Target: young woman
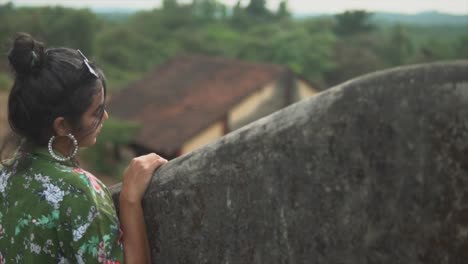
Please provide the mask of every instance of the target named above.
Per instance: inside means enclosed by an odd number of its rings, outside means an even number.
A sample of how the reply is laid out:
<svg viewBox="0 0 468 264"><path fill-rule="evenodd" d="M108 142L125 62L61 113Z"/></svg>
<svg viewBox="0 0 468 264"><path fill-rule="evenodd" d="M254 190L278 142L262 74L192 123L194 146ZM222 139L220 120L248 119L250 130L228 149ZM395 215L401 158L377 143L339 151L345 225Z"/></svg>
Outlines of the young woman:
<svg viewBox="0 0 468 264"><path fill-rule="evenodd" d="M14 156L0 167L0 263L129 263L150 263L149 249L141 204L141 200L155 170L168 161L153 153L133 159L125 171L119 201L120 223L108 190L98 179L78 166L75 158L78 148L93 146L108 115L105 109L106 85L103 72L86 58L81 51L67 48L44 48L43 44L35 40L29 34L19 33L7 57L15 73L15 80L8 99L8 118L11 129L20 141Z"/></svg>

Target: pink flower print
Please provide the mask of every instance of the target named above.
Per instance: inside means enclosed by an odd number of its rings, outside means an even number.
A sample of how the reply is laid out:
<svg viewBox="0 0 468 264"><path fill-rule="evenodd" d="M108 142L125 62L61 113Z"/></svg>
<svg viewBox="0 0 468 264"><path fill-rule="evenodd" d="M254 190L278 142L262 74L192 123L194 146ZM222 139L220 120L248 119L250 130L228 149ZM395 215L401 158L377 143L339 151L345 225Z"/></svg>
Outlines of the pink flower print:
<svg viewBox="0 0 468 264"><path fill-rule="evenodd" d="M76 167L72 169L74 170L73 171L81 174L86 176L88 178L89 182L93 188L96 192L102 195L104 195L104 192L96 177L90 173L80 168Z"/></svg>
<svg viewBox="0 0 468 264"><path fill-rule="evenodd" d="M123 231L120 227L119 229L119 233L118 244L120 245L122 244L124 232Z"/></svg>
<svg viewBox="0 0 468 264"><path fill-rule="evenodd" d="M0 227L0 239L3 235L3 228L1 224ZM0 256L1 256L1 255L0 254ZM1 264L1 261L0 263Z"/></svg>
<svg viewBox="0 0 468 264"><path fill-rule="evenodd" d="M102 240L99 244L98 249L98 260L100 263L106 261L105 246L104 242Z"/></svg>
<svg viewBox="0 0 468 264"><path fill-rule="evenodd" d="M86 175L89 179L93 187L96 192L102 192L102 188L100 184L99 184L97 179L91 174L87 172L86 171Z"/></svg>
<svg viewBox="0 0 468 264"><path fill-rule="evenodd" d="M106 264L120 264L120 261L117 261L107 260L103 263Z"/></svg>
<svg viewBox="0 0 468 264"><path fill-rule="evenodd" d="M82 170L82 169L78 167L74 167L73 170L75 172L82 174L84 174L84 170Z"/></svg>

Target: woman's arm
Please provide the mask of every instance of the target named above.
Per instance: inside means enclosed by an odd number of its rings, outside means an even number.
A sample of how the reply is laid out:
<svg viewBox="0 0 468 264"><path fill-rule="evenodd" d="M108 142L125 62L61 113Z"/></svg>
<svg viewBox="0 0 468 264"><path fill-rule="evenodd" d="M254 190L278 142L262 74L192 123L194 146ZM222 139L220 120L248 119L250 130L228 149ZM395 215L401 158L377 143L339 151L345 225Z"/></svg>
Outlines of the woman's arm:
<svg viewBox="0 0 468 264"><path fill-rule="evenodd" d="M150 263L151 261L149 245L147 237L146 228L143 211L141 203L134 203L120 199L119 203L120 213L120 220L121 226L124 231L123 238L124 251L125 259L125 263Z"/></svg>
<svg viewBox="0 0 468 264"><path fill-rule="evenodd" d="M141 203L144 194L151 180L154 170L168 161L153 153L140 157L134 158L124 173L121 193L119 199L120 221L123 232L123 243L124 247L125 263L150 263L151 261L149 245L147 237L146 228L143 211Z"/></svg>

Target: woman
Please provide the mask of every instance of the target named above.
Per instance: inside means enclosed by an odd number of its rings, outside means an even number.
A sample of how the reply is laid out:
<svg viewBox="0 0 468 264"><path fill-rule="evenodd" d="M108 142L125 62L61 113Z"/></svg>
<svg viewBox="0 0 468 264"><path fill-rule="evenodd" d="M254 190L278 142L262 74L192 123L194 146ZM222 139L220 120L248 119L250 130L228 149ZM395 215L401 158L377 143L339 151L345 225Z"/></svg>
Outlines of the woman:
<svg viewBox="0 0 468 264"><path fill-rule="evenodd" d="M124 263L150 263L149 249L141 204L141 200L155 170L168 161L153 153L133 159L125 171L119 200L120 224L108 190L98 179L78 166L75 158L78 148L93 146L108 114L105 109L106 85L102 71L88 60L80 51L67 48L44 48L43 44L35 40L29 34L19 33L7 57L15 73L15 81L10 93L8 103L8 118L11 129L21 140L15 155L0 170L0 264L7 263Z"/></svg>

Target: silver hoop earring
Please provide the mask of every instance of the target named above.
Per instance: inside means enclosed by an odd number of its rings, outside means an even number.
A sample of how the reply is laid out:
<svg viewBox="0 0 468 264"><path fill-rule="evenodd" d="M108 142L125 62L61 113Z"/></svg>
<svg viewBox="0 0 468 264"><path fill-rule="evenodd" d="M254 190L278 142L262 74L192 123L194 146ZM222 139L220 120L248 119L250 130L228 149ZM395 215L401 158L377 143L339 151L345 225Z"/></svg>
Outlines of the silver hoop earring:
<svg viewBox="0 0 468 264"><path fill-rule="evenodd" d="M66 157L61 157L54 153L52 145L53 145L53 141L55 140L56 136L52 136L49 141L48 144L48 149L49 153L55 160L62 161L67 161L71 159L77 154L78 148L78 143L75 137L70 133L69 132L66 136L72 141L74 149L71 155Z"/></svg>

